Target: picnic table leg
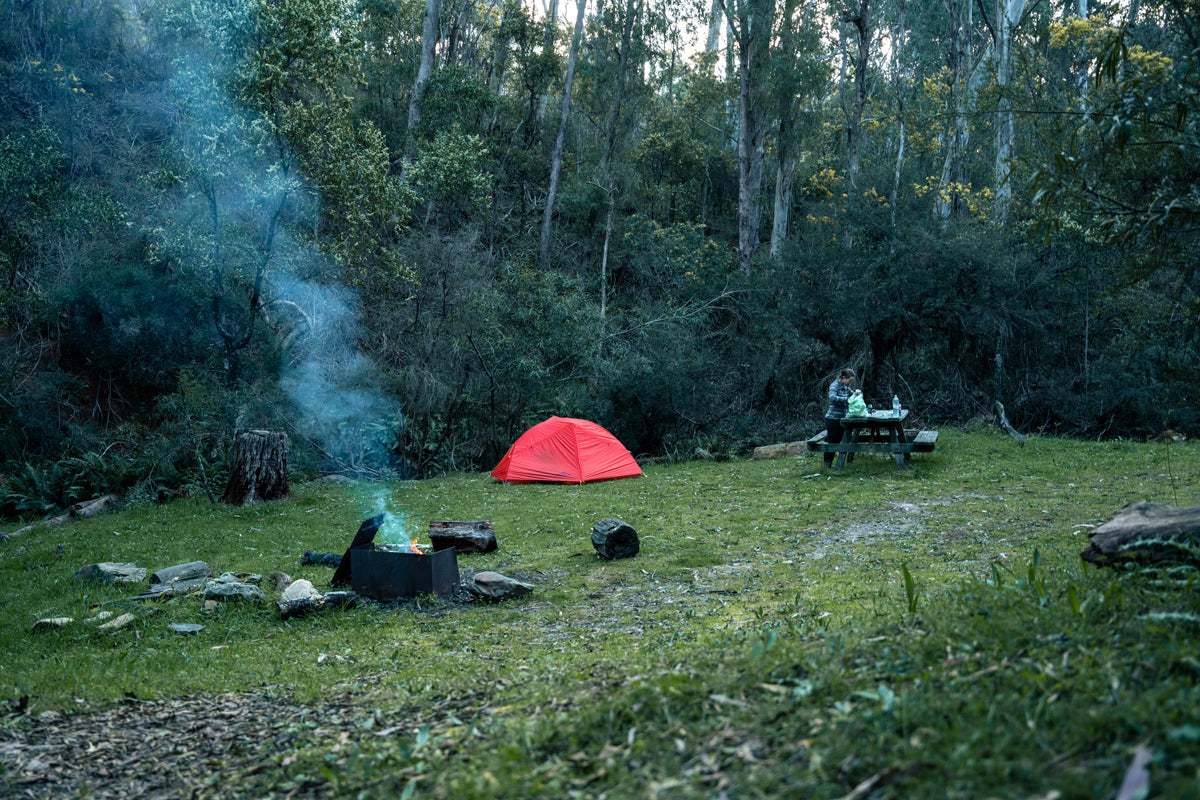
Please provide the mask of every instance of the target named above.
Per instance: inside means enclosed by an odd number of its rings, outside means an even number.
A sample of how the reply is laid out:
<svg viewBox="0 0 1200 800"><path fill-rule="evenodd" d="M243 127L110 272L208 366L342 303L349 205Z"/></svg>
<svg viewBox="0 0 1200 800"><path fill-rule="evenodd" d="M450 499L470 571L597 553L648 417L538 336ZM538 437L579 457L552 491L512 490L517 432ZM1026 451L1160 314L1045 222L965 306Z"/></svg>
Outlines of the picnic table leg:
<svg viewBox="0 0 1200 800"><path fill-rule="evenodd" d="M898 433L896 428L891 428L889 434L889 440L892 445L897 445L904 439L902 430ZM905 460L906 454L894 450L893 455L898 469L902 470L906 469Z"/></svg>
<svg viewBox="0 0 1200 800"><path fill-rule="evenodd" d="M849 439L844 432L842 439L842 444L848 443L853 444L857 443L860 433L860 428L856 427L849 431ZM847 459L848 453L844 451L838 453L835 463L835 469L841 469L845 464Z"/></svg>

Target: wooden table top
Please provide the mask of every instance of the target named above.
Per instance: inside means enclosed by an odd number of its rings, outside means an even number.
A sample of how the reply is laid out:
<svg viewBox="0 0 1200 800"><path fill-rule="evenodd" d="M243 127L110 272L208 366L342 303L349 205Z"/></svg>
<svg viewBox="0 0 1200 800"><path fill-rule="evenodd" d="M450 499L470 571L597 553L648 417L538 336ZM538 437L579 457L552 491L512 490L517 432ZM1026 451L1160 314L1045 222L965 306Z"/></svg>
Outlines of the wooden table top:
<svg viewBox="0 0 1200 800"><path fill-rule="evenodd" d="M899 417L895 416L891 410L877 411L862 417L844 417L841 421L843 427L865 426L876 427L899 427L909 415L909 409L902 409Z"/></svg>

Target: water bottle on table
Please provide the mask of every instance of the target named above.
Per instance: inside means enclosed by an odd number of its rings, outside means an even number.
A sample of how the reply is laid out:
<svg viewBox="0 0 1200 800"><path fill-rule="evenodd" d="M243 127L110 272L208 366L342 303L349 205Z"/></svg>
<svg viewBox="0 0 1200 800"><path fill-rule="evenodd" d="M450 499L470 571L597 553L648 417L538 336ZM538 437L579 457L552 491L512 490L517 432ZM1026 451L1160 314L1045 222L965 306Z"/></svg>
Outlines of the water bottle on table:
<svg viewBox="0 0 1200 800"><path fill-rule="evenodd" d="M898 395L893 395L892 406L893 413L896 418L899 418L901 413L901 405L899 400Z"/></svg>

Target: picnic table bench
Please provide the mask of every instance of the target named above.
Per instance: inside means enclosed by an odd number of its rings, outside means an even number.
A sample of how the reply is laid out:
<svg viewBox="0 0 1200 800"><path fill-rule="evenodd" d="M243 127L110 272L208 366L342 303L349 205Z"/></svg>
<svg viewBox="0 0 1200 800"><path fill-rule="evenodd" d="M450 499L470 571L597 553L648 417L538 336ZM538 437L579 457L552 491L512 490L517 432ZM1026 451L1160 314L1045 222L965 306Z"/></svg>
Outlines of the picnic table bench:
<svg viewBox="0 0 1200 800"><path fill-rule="evenodd" d="M828 431L822 431L807 441L808 450L817 452L837 454L835 468L842 469L849 453L885 453L893 456L899 469L904 469L906 460L912 452L933 452L939 434L933 430L904 429L904 422L910 413L905 408L898 417L891 411L878 411L863 417L848 417L841 420L845 432L842 443L830 443L826 441Z"/></svg>

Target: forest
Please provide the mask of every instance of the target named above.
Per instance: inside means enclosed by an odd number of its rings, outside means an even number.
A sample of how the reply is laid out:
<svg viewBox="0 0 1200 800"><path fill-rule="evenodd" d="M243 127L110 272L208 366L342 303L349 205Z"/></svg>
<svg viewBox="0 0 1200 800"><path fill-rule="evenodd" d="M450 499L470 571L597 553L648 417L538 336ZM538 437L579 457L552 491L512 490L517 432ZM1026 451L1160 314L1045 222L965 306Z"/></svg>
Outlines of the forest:
<svg viewBox="0 0 1200 800"><path fill-rule="evenodd" d="M857 369L867 398L886 403L895 393L928 424L992 421L999 402L1021 432L1096 439L1200 436L1200 3L1195 0L808 0L576 0L104 0L0 0L0 514L31 517L110 490L150 502L213 491L235 429L285 430L295 471L412 478L493 467L520 431L552 414L595 419L640 457L667 461L736 455L757 444L803 438L821 428L826 386L844 365Z"/></svg>

